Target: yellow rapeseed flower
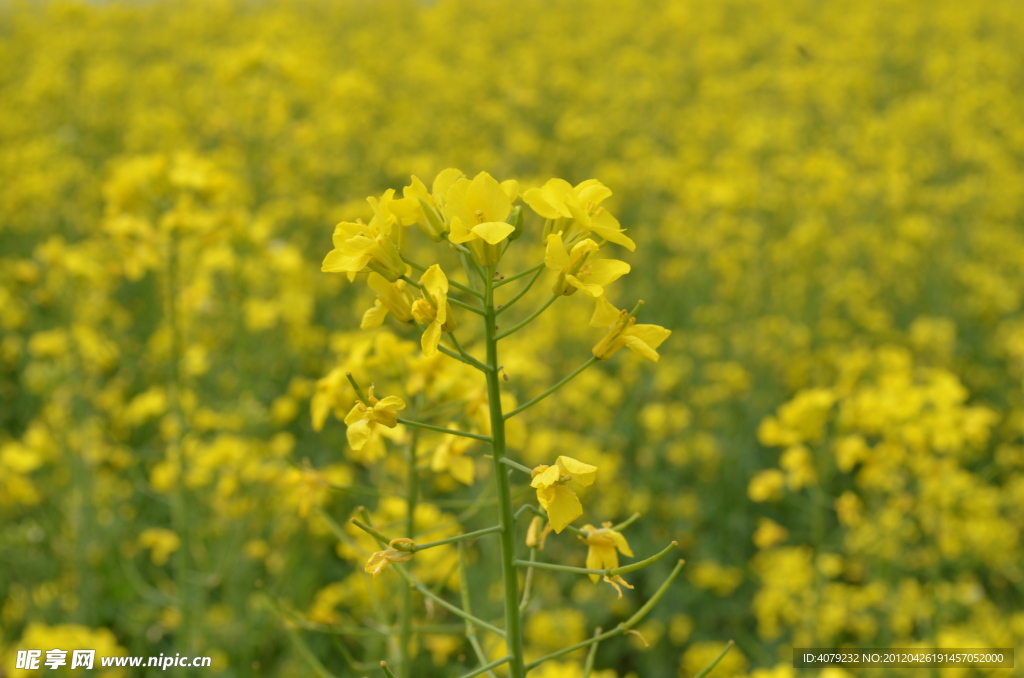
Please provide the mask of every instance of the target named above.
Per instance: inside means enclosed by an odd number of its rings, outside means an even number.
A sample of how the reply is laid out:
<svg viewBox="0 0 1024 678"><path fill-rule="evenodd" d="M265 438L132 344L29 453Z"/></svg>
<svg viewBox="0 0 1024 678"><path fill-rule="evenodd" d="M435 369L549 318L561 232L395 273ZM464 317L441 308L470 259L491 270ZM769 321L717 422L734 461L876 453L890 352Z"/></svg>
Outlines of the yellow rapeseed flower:
<svg viewBox="0 0 1024 678"><path fill-rule="evenodd" d="M560 533L569 524L583 514L582 506L575 492L570 488L569 483L584 487L592 485L598 468L563 455L558 457L554 466L542 465L533 468L531 487L536 488L538 500L547 513L549 522L556 533Z"/></svg>
<svg viewBox="0 0 1024 678"><path fill-rule="evenodd" d="M601 528L595 528L591 525L585 525L582 529L585 535L584 541L589 547L585 566L589 569L613 569L619 567L618 553L631 557L635 557L624 536L612 528L612 522L603 522ZM604 580L615 588L620 599L622 596L620 585L633 589L619 574L611 577L605 575ZM597 574L588 574L592 581L596 583L601 577Z"/></svg>
<svg viewBox="0 0 1024 678"><path fill-rule="evenodd" d="M643 324L636 324L634 316L626 311L617 309L602 296L597 299L597 306L590 322L591 327L609 328L608 334L593 347L593 355L600 360L607 360L622 348L626 346L643 357L656 362L660 359L656 349L671 335L671 331L657 325Z"/></svg>
<svg viewBox="0 0 1024 678"><path fill-rule="evenodd" d="M455 327L454 317L447 299L449 283L439 265L435 264L426 270L419 281L425 292L425 297L417 300L413 303L411 311L413 316L419 323L427 326L421 338L421 345L424 356L430 357L436 352L441 333L452 331Z"/></svg>
<svg viewBox="0 0 1024 678"><path fill-rule="evenodd" d="M403 562L409 561L413 557L414 553L410 550L401 550L395 547L398 545L411 546L415 545L413 540L405 537L391 540L387 549L373 553L364 567L364 571L372 574L375 578L392 563Z"/></svg>
<svg viewBox="0 0 1024 678"><path fill-rule="evenodd" d="M545 263L548 268L558 271L559 275L552 291L557 295L568 296L580 290L595 298L604 295L604 287L630 271L632 267L626 262L610 259L593 259L592 256L599 248L598 244L589 238L579 241L572 247L571 251L567 249L560 232L550 234L547 240L545 256Z"/></svg>
<svg viewBox="0 0 1024 678"><path fill-rule="evenodd" d="M571 245L586 237L592 232L609 241L623 246L631 251L635 250L635 243L625 235L617 219L599 204L613 194L611 190L595 179L587 180L574 187L563 179L554 178L545 183L543 187L530 189L524 192L523 199L537 214L549 220L549 224L544 233L545 238L551 233L562 231L567 244Z"/></svg>
<svg viewBox="0 0 1024 678"><path fill-rule="evenodd" d="M445 197L452 184L463 175L459 169L449 168L439 173L435 178L429 191L424 183L414 174L411 178L411 183L403 189L403 198L391 202L391 209L404 225L416 224L425 233L436 241L441 241L448 228L443 216Z"/></svg>
<svg viewBox="0 0 1024 678"><path fill-rule="evenodd" d="M370 438L373 428L379 424L393 429L397 424L398 416L397 411L406 408L405 402L396 396L389 396L379 400L374 395L372 385L368 390L366 402L357 401L344 420L348 428L346 433L349 444L355 450L360 450Z"/></svg>
<svg viewBox="0 0 1024 678"><path fill-rule="evenodd" d="M467 244L480 265L491 265L496 263L500 257L499 243L507 239L514 231L514 226L507 221L512 209L512 202L518 195L518 183L512 180L500 183L486 172L481 172L471 181L464 177L456 180L449 189L445 199L444 212L450 223L449 240L454 243Z"/></svg>
<svg viewBox="0 0 1024 678"><path fill-rule="evenodd" d="M347 272L350 278L368 268L378 273L390 281L398 280L407 269L391 237L398 220L390 208L395 191L389 188L379 200L371 196L367 198L375 213L368 224L358 222L341 222L336 225L332 238L334 249L328 253L322 264L322 272Z"/></svg>
<svg viewBox="0 0 1024 678"><path fill-rule="evenodd" d="M375 272L370 272L368 279L368 285L378 295L373 308L367 310L363 315L360 329L371 329L381 325L389 312L401 322L409 324L413 321L412 305L413 299L406 287L405 281L401 280L391 282Z"/></svg>

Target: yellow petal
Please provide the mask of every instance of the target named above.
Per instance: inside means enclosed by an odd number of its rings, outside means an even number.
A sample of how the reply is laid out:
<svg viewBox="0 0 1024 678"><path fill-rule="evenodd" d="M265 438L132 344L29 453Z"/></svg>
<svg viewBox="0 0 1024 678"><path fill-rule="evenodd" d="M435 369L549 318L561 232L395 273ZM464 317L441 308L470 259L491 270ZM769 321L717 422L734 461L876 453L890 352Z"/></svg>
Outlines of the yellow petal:
<svg viewBox="0 0 1024 678"><path fill-rule="evenodd" d="M538 488L546 488L556 484L560 477L561 471L557 465L552 465L534 477L531 482L531 487Z"/></svg>
<svg viewBox="0 0 1024 678"><path fill-rule="evenodd" d="M631 251L635 251L636 246L634 242L624 234L617 219L606 210L602 210L592 217L590 226L593 231L610 242L616 243L625 247Z"/></svg>
<svg viewBox="0 0 1024 678"><path fill-rule="evenodd" d="M532 188L523 193L522 197L524 202L539 215L547 219L556 219L562 216L558 210L548 202L542 190L538 188Z"/></svg>
<svg viewBox="0 0 1024 678"><path fill-rule="evenodd" d="M563 455L558 457L556 461L558 467L563 469L563 474L571 474L574 481L585 487L591 485L594 481L598 468Z"/></svg>
<svg viewBox="0 0 1024 678"><path fill-rule="evenodd" d="M426 270L420 280L420 282L427 291L439 305L444 298L445 300L449 289L449 284L447 278L438 264L434 264Z"/></svg>
<svg viewBox="0 0 1024 678"><path fill-rule="evenodd" d="M400 398L396 396L387 396L379 401L374 407L375 410L389 409L392 410L400 410L405 409L406 403Z"/></svg>
<svg viewBox="0 0 1024 678"><path fill-rule="evenodd" d="M366 311L363 315L361 320L360 329L365 330L378 327L382 324L388 313L387 309L379 300L375 300L374 306Z"/></svg>
<svg viewBox="0 0 1024 678"><path fill-rule="evenodd" d="M601 328L608 327L616 323L621 317L620 311L613 306L604 296L598 298L594 313L590 322L590 326Z"/></svg>
<svg viewBox="0 0 1024 678"><path fill-rule="evenodd" d="M640 338L633 336L624 336L622 338L626 346L642 357L657 363L660 357L656 350L655 350Z"/></svg>
<svg viewBox="0 0 1024 678"><path fill-rule="evenodd" d="M474 211L478 210L482 212L484 217L483 222L502 222L507 218L511 210L511 201L499 183L490 175L486 172L480 172L472 181L466 192L466 199L467 207Z"/></svg>
<svg viewBox="0 0 1024 678"><path fill-rule="evenodd" d="M595 283L582 281L574 276L570 275L566 275L565 279L567 283L578 289L582 290L590 296L596 298L601 297L604 293L604 288L600 285Z"/></svg>
<svg viewBox="0 0 1024 678"><path fill-rule="evenodd" d="M365 411L359 403L356 403L348 413L343 420L346 426L351 426L357 421L364 418Z"/></svg>
<svg viewBox="0 0 1024 678"><path fill-rule="evenodd" d="M585 205L591 203L596 206L612 195L612 191L596 179L591 179L580 183L574 189L579 198L580 202Z"/></svg>
<svg viewBox="0 0 1024 678"><path fill-rule="evenodd" d="M547 241L545 255L545 263L547 267L558 271L562 271L570 266L570 258L561 236L561 232L549 234Z"/></svg>
<svg viewBox="0 0 1024 678"><path fill-rule="evenodd" d="M605 569L600 552L599 547L589 546L585 566L588 569ZM588 574L592 581L596 583L600 579L600 575L594 574Z"/></svg>
<svg viewBox="0 0 1024 678"><path fill-rule="evenodd" d="M432 195L443 198L447 195L450 188L463 174L460 169L453 168L449 168L440 172L435 178L432 185Z"/></svg>
<svg viewBox="0 0 1024 678"><path fill-rule="evenodd" d="M346 432L348 442L351 448L357 451L362 449L371 436L372 431L368 422L364 420L359 420L350 425Z"/></svg>
<svg viewBox="0 0 1024 678"><path fill-rule="evenodd" d="M496 245L506 239L514 230L514 226L503 221L502 222L492 221L478 224L472 228L472 233L476 235L492 245Z"/></svg>
<svg viewBox="0 0 1024 678"><path fill-rule="evenodd" d="M501 182L500 187L506 195L510 202L514 202L519 194L519 182L513 179L512 179Z"/></svg>
<svg viewBox="0 0 1024 678"><path fill-rule="evenodd" d="M590 262L590 273L588 277L589 281L601 286L606 286L620 277L630 272L631 268L629 264L623 261L607 259Z"/></svg>
<svg viewBox="0 0 1024 678"><path fill-rule="evenodd" d="M557 485L547 490L553 495L545 506L550 524L556 533L560 533L569 524L583 514L582 506L576 494L564 485Z"/></svg>
<svg viewBox="0 0 1024 678"><path fill-rule="evenodd" d="M623 339L626 345L639 354L655 362L659 361L656 349L671 335L671 331L656 325L645 324L643 325L635 325L627 329L623 334Z"/></svg>
<svg viewBox="0 0 1024 678"><path fill-rule="evenodd" d="M421 346L425 357L430 357L434 355L438 346L441 333L441 324L435 320L428 325L421 338Z"/></svg>
<svg viewBox="0 0 1024 678"><path fill-rule="evenodd" d="M621 533L613 530L609 530L607 535L614 543L619 552L629 557L635 557L625 538Z"/></svg>
<svg viewBox="0 0 1024 678"><path fill-rule="evenodd" d="M469 230L464 227L462 219L458 217L454 217L451 221L449 235L449 241L460 244L473 239L474 235Z"/></svg>

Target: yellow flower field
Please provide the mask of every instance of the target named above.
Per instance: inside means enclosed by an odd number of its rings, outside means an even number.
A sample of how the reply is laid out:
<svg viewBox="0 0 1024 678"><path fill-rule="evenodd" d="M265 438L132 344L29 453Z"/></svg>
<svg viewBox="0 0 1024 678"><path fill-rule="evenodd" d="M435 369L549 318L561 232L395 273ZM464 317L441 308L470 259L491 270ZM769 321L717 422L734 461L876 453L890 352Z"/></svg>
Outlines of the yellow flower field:
<svg viewBox="0 0 1024 678"><path fill-rule="evenodd" d="M793 648L1024 648L1024 13L1019 2L679 0L171 0L95 2L0 1L0 675L463 676L582 678L1011 677L1019 668L793 668ZM100 666L100 657L208 657L208 667ZM71 669L73 649L97 651L94 670ZM53 650L67 651L67 663L45 664Z"/></svg>

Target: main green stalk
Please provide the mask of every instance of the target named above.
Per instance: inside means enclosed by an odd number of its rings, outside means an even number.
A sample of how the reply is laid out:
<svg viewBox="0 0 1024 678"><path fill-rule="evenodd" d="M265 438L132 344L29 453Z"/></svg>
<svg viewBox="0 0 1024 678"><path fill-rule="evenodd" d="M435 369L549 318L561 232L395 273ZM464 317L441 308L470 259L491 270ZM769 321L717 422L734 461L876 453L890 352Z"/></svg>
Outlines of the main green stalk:
<svg viewBox="0 0 1024 678"><path fill-rule="evenodd" d="M509 663L509 678L525 678L526 672L524 662L519 604L519 586L517 569L514 563L516 558L515 526L508 470L501 460L505 457L505 423L502 409L498 357L496 315L494 300L494 266L489 266L486 271L485 288L485 310L486 362L491 369L486 372L492 443L492 450L499 516L502 569L505 604L505 630L507 649L511 659Z"/></svg>

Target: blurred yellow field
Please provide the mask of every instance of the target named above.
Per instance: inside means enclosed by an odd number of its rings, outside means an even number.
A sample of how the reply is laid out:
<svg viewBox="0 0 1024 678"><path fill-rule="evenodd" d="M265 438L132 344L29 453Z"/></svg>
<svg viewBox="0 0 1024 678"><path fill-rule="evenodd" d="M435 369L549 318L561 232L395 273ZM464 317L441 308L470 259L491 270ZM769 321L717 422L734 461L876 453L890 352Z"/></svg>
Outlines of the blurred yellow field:
<svg viewBox="0 0 1024 678"><path fill-rule="evenodd" d="M1011 648L1024 646L1024 66L1024 9L1019 2L822 1L400 0L171 0L99 2L0 0L0 676L500 676L544 678L752 678L1019 675L1019 668L793 668L793 648ZM95 667L72 669L76 650L94 650Z"/></svg>

